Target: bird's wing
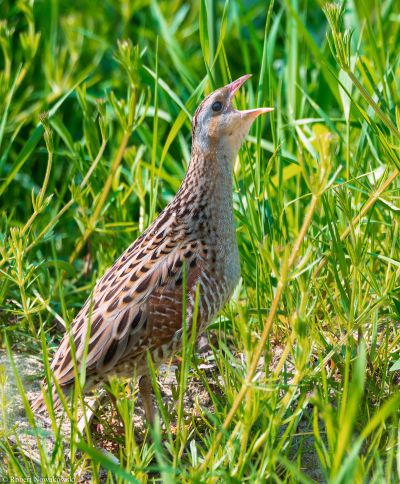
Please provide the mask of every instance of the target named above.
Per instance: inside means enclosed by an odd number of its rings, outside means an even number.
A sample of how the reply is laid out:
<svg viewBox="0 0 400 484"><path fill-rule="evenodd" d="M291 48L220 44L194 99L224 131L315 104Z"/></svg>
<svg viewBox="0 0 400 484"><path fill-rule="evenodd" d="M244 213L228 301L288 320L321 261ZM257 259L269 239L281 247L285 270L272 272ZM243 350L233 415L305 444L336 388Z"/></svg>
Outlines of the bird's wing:
<svg viewBox="0 0 400 484"><path fill-rule="evenodd" d="M73 337L76 353L76 358L79 368L83 358L89 325L91 323L86 360L86 373L107 372L125 355L141 348L143 352L156 341L160 342L179 320L180 326L182 319L182 289L181 284L184 261L190 270L190 281L188 276L188 283L195 285L196 274L201 272L200 265L204 255L200 241L191 241L184 232L185 228L177 221L173 213L165 211L121 256L96 284L92 296L88 299L71 326L70 334L66 333L53 359L52 366L55 376L61 386L71 384L75 377L70 342ZM164 319L156 323L157 311L163 314ZM166 321L168 311L171 315L170 322ZM165 305L164 311L160 311L160 305ZM166 313L165 306L169 306Z"/></svg>

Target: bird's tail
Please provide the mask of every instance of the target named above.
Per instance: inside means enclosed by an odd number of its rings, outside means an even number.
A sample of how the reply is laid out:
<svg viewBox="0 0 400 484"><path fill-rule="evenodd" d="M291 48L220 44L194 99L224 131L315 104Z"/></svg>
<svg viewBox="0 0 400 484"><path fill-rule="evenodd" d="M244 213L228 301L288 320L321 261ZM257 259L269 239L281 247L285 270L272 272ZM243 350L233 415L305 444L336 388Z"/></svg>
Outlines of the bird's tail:
<svg viewBox="0 0 400 484"><path fill-rule="evenodd" d="M46 384L44 384L42 390L39 394L31 403L31 408L34 413L38 415L42 414L47 413L47 407L43 396L45 392L48 392L48 388ZM52 405L55 412L61 408L62 404L60 397L55 387L53 385L52 390ZM60 387L64 395L67 396L69 395L71 389L71 385L64 387Z"/></svg>

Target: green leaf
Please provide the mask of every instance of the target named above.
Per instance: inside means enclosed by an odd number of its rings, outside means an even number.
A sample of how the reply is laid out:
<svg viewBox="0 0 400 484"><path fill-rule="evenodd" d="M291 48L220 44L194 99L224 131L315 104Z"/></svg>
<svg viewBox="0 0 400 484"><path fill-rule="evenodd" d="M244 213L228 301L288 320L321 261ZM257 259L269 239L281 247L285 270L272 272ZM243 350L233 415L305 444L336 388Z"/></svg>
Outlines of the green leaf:
<svg viewBox="0 0 400 484"><path fill-rule="evenodd" d="M103 468L112 472L117 478L121 478L125 482L135 484L141 484L133 475L129 473L104 453L99 450L89 446L81 439L77 444L78 448L83 452L84 452L95 462L99 463Z"/></svg>
<svg viewBox="0 0 400 484"><path fill-rule="evenodd" d="M389 371L400 371L400 360L396 361L390 368Z"/></svg>

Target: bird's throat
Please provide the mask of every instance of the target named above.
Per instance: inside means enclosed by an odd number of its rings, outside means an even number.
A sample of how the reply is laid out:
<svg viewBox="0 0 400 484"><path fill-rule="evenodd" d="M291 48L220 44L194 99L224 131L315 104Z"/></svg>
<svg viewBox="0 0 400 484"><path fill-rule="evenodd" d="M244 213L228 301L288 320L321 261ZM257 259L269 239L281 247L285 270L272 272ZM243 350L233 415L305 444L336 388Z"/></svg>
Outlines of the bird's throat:
<svg viewBox="0 0 400 484"><path fill-rule="evenodd" d="M207 204L215 207L217 211L219 206L223 210L229 209L232 213L232 185L233 161L228 154L220 150L215 149L213 150L201 151L193 145L191 160L183 184L187 184L194 193L197 193L197 199L203 205Z"/></svg>

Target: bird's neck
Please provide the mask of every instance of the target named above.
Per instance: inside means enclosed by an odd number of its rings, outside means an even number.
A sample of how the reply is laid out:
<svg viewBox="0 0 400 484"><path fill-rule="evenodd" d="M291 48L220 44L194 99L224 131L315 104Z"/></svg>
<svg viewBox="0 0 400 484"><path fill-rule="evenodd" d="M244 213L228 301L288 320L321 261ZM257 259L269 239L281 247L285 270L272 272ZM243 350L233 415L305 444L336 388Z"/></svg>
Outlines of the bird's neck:
<svg viewBox="0 0 400 484"><path fill-rule="evenodd" d="M191 158L189 166L180 190L185 198L191 200L193 204L202 207L211 209L210 216L212 216L215 208L215 216L220 214L226 217L228 214L232 214L232 180L233 162L230 154L222 149L215 148L207 150L203 150L194 143L192 147Z"/></svg>
<svg viewBox="0 0 400 484"><path fill-rule="evenodd" d="M194 237L207 242L211 248L209 252L209 257L216 271L222 276L226 277L233 288L236 284L240 274L240 266L233 213L232 184L233 161L228 154L221 150L211 150L201 151L194 143L192 147L191 160L185 177L175 199L171 202L170 209Z"/></svg>

